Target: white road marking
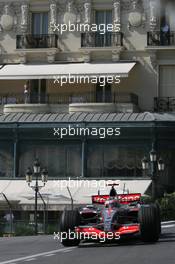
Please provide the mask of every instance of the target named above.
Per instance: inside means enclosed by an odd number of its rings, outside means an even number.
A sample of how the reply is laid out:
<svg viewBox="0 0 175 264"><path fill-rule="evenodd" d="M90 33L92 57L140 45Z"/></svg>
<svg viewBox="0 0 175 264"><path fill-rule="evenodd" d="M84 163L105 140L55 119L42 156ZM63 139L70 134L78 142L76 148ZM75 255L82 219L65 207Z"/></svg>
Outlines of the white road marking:
<svg viewBox="0 0 175 264"><path fill-rule="evenodd" d="M31 258L26 260L25 261L25 262L29 262L37 259L35 258Z"/></svg>
<svg viewBox="0 0 175 264"><path fill-rule="evenodd" d="M163 225L162 228L166 228L175 227L175 224L170 224L172 225Z"/></svg>
<svg viewBox="0 0 175 264"><path fill-rule="evenodd" d="M66 253L73 251L72 250L72 249L68 249L63 252Z"/></svg>
<svg viewBox="0 0 175 264"><path fill-rule="evenodd" d="M42 256L48 255L54 253L62 252L66 251L66 248L62 248L60 249L51 251L45 252L40 253L28 256L15 259L5 261L1 262L0 263L3 264L14 264L14 262L24 261L28 260L32 258L36 258ZM73 247L70 249L74 249L77 247Z"/></svg>
<svg viewBox="0 0 175 264"><path fill-rule="evenodd" d="M49 257L54 255L56 254L49 254L47 255L43 256L45 257Z"/></svg>
<svg viewBox="0 0 175 264"><path fill-rule="evenodd" d="M171 221L164 221L160 223L162 224L166 224L175 223L175 220Z"/></svg>

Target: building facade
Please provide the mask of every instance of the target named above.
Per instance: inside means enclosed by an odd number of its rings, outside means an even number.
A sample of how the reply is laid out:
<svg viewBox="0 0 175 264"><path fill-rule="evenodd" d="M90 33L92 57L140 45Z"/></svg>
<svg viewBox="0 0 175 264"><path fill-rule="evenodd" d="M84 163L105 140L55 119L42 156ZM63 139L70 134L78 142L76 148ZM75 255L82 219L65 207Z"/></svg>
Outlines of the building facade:
<svg viewBox="0 0 175 264"><path fill-rule="evenodd" d="M166 167L165 172L158 176L157 186L160 194L175 190L175 182L173 173L175 145L174 130L175 72L175 24L174 20L175 6L174 1L152 0L81 0L74 1L52 0L25 0L21 1L5 0L0 0L0 102L1 106L0 127L0 178L1 192L6 193L10 200L16 201L16 210L33 210L32 194L29 190L25 181L26 168L32 165L34 158L39 158L43 166L47 166L49 173L49 182L43 190L47 198L52 195L49 210L59 210L60 206L70 203L70 198L65 186L62 190L56 185L59 181L80 179L93 180L117 180L121 182L121 189L145 193L150 185L149 173L142 172L141 161L144 156L148 156L153 144L160 156L164 159ZM95 190L78 187L72 189L76 204L89 202L90 196L98 191L97 186ZM60 130L62 129L64 137L60 138ZM82 128L81 133L76 132L78 128ZM107 186L104 192L109 191Z"/></svg>

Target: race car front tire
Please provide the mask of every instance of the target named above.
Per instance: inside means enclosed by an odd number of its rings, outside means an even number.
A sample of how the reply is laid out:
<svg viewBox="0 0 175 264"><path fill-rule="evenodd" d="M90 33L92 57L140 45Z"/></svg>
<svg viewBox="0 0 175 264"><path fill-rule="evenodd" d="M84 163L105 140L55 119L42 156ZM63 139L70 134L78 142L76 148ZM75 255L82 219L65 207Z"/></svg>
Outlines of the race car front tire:
<svg viewBox="0 0 175 264"><path fill-rule="evenodd" d="M60 223L60 232L62 233L62 237L63 237L61 241L62 245L67 246L78 246L80 242L80 241L78 238L76 233L75 232L75 227L79 225L80 223L80 215L78 211L79 210L74 210L70 211L68 210L64 210L61 216ZM64 237L63 235L64 232Z"/></svg>
<svg viewBox="0 0 175 264"><path fill-rule="evenodd" d="M159 234L161 234L161 216L160 207L158 203L155 204L158 216L157 218L158 222Z"/></svg>
<svg viewBox="0 0 175 264"><path fill-rule="evenodd" d="M142 241L147 242L155 242L159 239L160 233L160 225L161 227L160 218L160 212L157 206L158 205L152 204L150 205L142 205L138 213L138 220L140 224L140 233Z"/></svg>

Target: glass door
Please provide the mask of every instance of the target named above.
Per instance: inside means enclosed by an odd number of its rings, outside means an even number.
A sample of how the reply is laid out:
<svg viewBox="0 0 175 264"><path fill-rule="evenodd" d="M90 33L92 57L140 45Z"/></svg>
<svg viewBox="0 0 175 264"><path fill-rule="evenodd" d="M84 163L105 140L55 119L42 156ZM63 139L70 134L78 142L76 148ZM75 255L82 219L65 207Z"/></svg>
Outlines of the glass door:
<svg viewBox="0 0 175 264"><path fill-rule="evenodd" d="M107 31L107 26L108 24L112 24L112 11L110 10L106 10L102 11L96 11L95 16L95 22L98 27L98 30L100 24L104 24L105 25L104 29L105 29L105 34L102 34L104 31L101 30L101 33L100 30L96 33L95 42L95 46L98 47L106 47L111 46L112 41L112 33Z"/></svg>
<svg viewBox="0 0 175 264"><path fill-rule="evenodd" d="M108 83L107 82L104 86L100 86L100 83L98 83L96 87L96 102L112 102L112 96L111 85Z"/></svg>
<svg viewBox="0 0 175 264"><path fill-rule="evenodd" d="M30 103L46 103L47 99L46 101L46 80L44 79L40 80L31 80L30 91Z"/></svg>

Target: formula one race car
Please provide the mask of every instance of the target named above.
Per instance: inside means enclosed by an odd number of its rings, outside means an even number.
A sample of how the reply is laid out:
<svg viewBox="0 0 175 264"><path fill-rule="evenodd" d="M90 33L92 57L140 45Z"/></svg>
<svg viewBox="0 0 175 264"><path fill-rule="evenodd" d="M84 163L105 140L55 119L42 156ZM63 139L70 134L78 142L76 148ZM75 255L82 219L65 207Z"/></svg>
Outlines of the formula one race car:
<svg viewBox="0 0 175 264"><path fill-rule="evenodd" d="M65 246L77 246L83 240L91 240L99 242L116 241L125 237L138 236L145 242L156 242L159 238L161 231L160 210L158 204L141 204L141 194L122 194L115 197L111 197L108 195L98 195L92 196L92 205L87 206L82 208L70 211L66 210L62 213L60 224L60 234L65 234L61 238L61 243ZM97 206L93 204L99 204Z"/></svg>

